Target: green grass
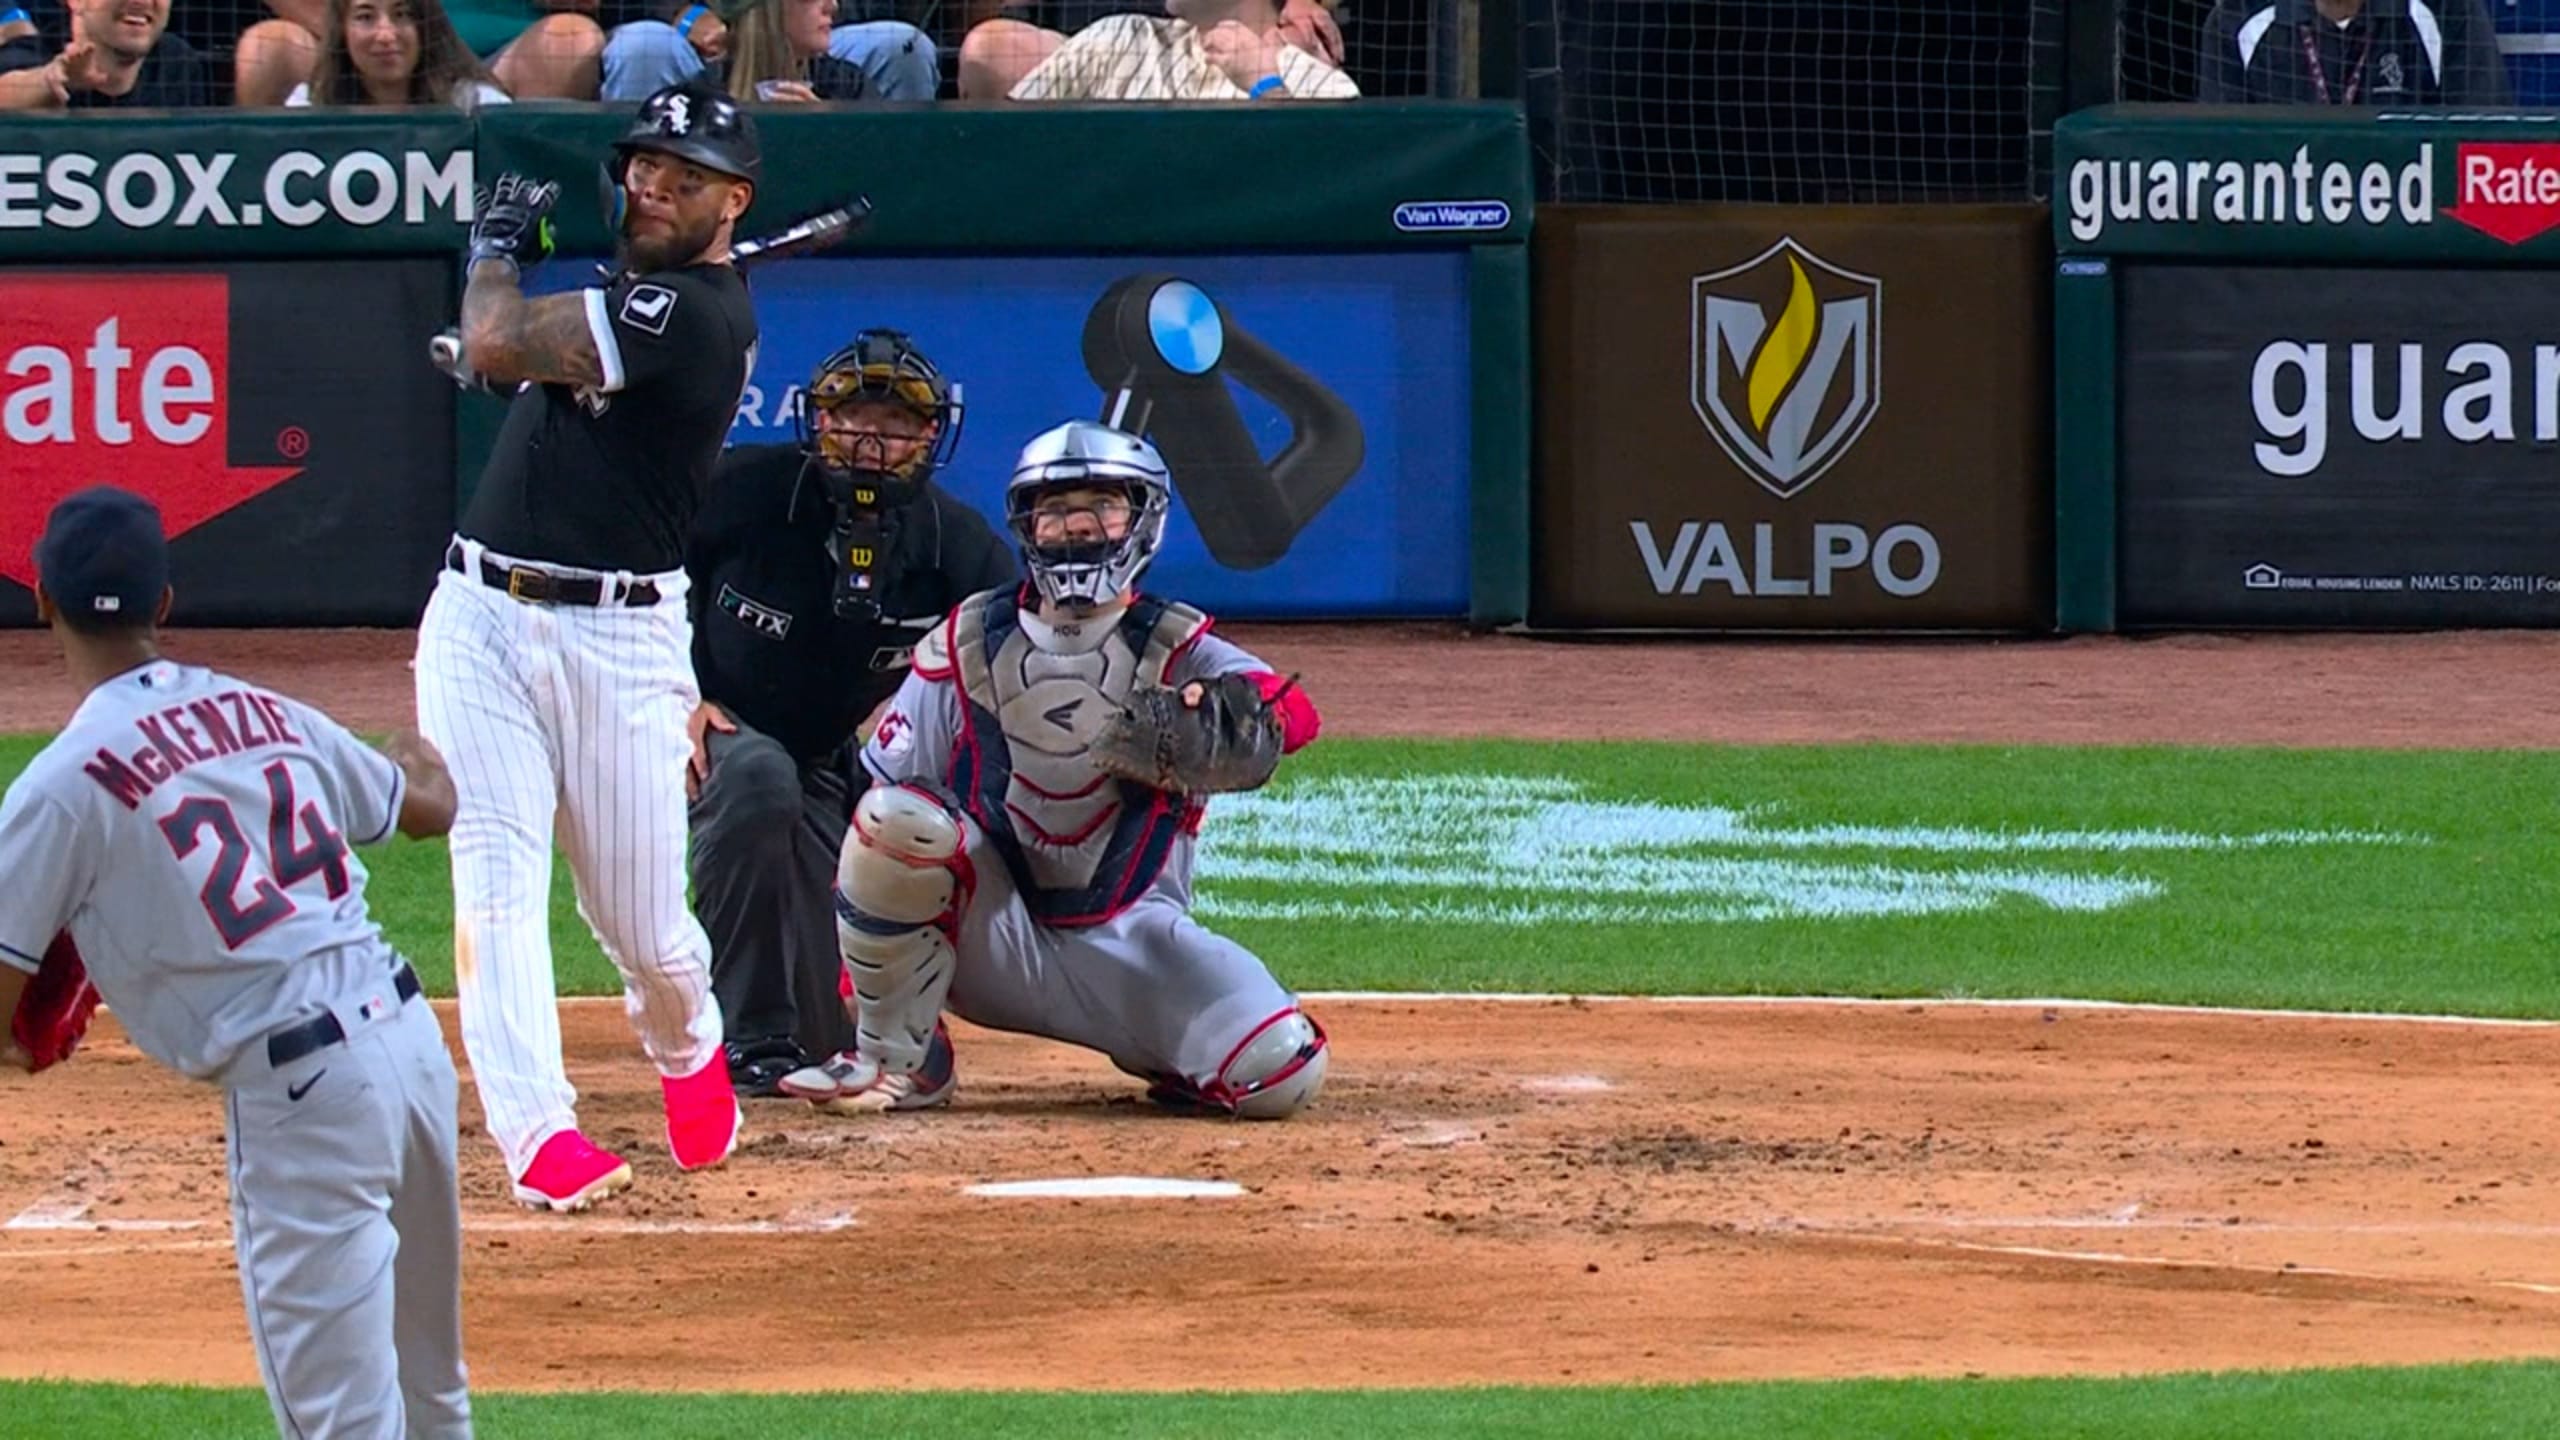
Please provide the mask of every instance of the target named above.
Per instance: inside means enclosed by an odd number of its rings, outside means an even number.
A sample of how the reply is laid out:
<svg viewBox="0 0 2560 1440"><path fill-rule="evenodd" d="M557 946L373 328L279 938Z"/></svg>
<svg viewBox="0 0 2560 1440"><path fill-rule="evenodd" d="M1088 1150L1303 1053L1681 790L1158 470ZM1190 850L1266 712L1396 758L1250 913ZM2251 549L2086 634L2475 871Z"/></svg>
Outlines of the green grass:
<svg viewBox="0 0 2560 1440"><path fill-rule="evenodd" d="M1448 1437L1452 1440L1498 1440L1502 1437L1869 1437L1884 1440L2296 1440L2542 1439L2560 1431L2560 1365L2534 1364L2168 1376L2121 1380L1874 1381L1641 1388L1566 1388L1170 1395L943 1392L808 1396L595 1394L475 1396L476 1428L494 1440L610 1440L713 1435L899 1440L903 1437L1095 1436L1196 1437L1273 1436ZM114 1437L251 1437L274 1433L260 1392L0 1382L0 1434L68 1440Z"/></svg>
<svg viewBox="0 0 2560 1440"><path fill-rule="evenodd" d="M2015 893L1958 913L1646 923L1534 919L1547 899L1607 901L1589 891L1611 862L1557 855L1552 882L1537 867L1572 836L1524 827L1529 862L1508 877L1517 890L1488 892L1460 837L1433 863L1459 866L1437 885L1203 877L1209 922L1265 956L1286 983L1304 989L1571 990L1598 993L1828 993L1879 996L2067 996L2210 1004L2546 1017L2560 1015L2559 754L2534 752L2299 752L2254 750L1463 744L1348 741L1317 746L1262 796L1216 802L1207 837L1219 854L1237 852L1238 814L1344 782L1471 772L1568 781L1581 804L1733 807L1763 826L1961 827L1993 831L2159 829L2236 835L2285 830L2382 831L2408 836L2408 843L2197 851L1936 853L1907 846L1784 847L1757 840L1684 844L1657 853L1670 860L1884 869L1912 884L1992 869L2157 886L2158 894L2097 912L2066 910ZM443 845L399 842L368 854L374 915L436 989L450 989L450 889ZM1501 924L1445 918L1257 918L1215 908L1308 902L1454 908L1494 901L1527 908L1532 923ZM612 994L619 985L575 912L565 866L556 867L552 920L563 991ZM1292 862L1304 836L1286 835L1242 847L1263 862ZM31 743L0 743L0 774L14 774Z"/></svg>

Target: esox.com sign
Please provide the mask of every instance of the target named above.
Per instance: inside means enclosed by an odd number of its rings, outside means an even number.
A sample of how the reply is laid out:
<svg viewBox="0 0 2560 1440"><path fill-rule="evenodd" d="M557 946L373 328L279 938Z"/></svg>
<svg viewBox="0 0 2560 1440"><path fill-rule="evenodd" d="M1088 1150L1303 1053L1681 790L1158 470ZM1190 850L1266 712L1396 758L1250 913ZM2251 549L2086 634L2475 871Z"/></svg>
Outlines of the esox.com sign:
<svg viewBox="0 0 2560 1440"><path fill-rule="evenodd" d="M481 181L470 120L459 112L403 117L398 121L296 110L279 116L136 115L101 123L73 117L7 127L0 135L0 263L94 263L125 260L218 261L236 257L334 258L355 255L451 253L473 219L475 190Z"/></svg>
<svg viewBox="0 0 2560 1440"><path fill-rule="evenodd" d="M0 229L54 228L80 231L106 223L127 229L272 226L307 228L328 220L357 229L388 224L422 226L433 220L469 223L473 204L473 155L467 149L440 156L414 150L393 154L361 149L332 156L296 148L249 167L236 152L133 152L106 160L85 153L44 154L0 152Z"/></svg>

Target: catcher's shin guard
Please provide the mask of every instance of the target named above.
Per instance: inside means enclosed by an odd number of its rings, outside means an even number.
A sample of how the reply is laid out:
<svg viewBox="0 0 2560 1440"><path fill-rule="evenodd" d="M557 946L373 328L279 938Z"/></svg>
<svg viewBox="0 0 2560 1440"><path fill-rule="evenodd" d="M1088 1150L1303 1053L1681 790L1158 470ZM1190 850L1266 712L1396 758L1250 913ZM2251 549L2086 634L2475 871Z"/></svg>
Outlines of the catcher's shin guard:
<svg viewBox="0 0 2560 1440"><path fill-rule="evenodd" d="M954 973L956 923L973 885L960 819L935 796L907 786L878 786L865 793L857 803L842 850L835 899L839 946L857 1001L857 1052L892 1073L921 1070Z"/></svg>

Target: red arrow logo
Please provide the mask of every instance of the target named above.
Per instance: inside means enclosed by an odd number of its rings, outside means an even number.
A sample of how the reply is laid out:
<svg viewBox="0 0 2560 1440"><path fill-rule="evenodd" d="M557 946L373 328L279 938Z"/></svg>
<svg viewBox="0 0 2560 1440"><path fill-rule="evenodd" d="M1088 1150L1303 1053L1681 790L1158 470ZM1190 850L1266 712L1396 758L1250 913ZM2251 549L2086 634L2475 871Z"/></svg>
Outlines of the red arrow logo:
<svg viewBox="0 0 2560 1440"><path fill-rule="evenodd" d="M2456 203L2445 211L2448 217L2511 245L2518 245L2560 225L2560 143L2470 142L2458 146Z"/></svg>
<svg viewBox="0 0 2560 1440"><path fill-rule="evenodd" d="M35 581L31 549L55 503L90 484L113 483L153 500L172 539L301 473L300 465L233 467L228 434L229 303L227 278L220 275L60 274L0 281L0 438L0 574L29 586Z"/></svg>

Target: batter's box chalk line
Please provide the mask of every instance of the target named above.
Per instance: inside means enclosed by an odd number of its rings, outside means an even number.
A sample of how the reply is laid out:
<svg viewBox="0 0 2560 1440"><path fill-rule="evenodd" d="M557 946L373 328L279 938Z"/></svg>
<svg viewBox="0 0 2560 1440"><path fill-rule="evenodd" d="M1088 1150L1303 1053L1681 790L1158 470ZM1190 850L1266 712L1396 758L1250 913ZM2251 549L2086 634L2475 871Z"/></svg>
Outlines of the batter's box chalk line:
<svg viewBox="0 0 2560 1440"><path fill-rule="evenodd" d="M2517 1280L2399 1275L2293 1263L2273 1267L2263 1262L2225 1261L1966 1241L1916 1236L1830 1231L1830 1237L1856 1242L1927 1247L1960 1252L2095 1265L2273 1276L2333 1278L2382 1285L2461 1289L2472 1287L2517 1291L2543 1295L2560 1295L2560 1285Z"/></svg>
<svg viewBox="0 0 2560 1440"><path fill-rule="evenodd" d="M1076 1177L981 1183L965 1187L965 1193L992 1198L1140 1198L1232 1198L1245 1194L1243 1186L1230 1182L1151 1177L1107 1176L1099 1177Z"/></svg>
<svg viewBox="0 0 2560 1440"><path fill-rule="evenodd" d="M849 1210L835 1213L770 1220L736 1221L628 1218L592 1214L579 1216L464 1216L465 1235L543 1233L639 1236L687 1235L734 1236L833 1234L853 1227L859 1222ZM160 1234L210 1229L215 1222L200 1220L93 1220L59 1206L39 1205L0 1225L0 1230L23 1234L118 1233ZM158 1244L134 1243L87 1246L48 1245L10 1250L12 1260L228 1246L226 1239Z"/></svg>
<svg viewBox="0 0 2560 1440"><path fill-rule="evenodd" d="M98 1201L93 1197L111 1193L113 1172L110 1153L98 1150L64 1174L57 1187L0 1224L0 1232L76 1232L85 1233L181 1231L204 1228L206 1221L114 1218L90 1218L89 1212Z"/></svg>
<svg viewBox="0 0 2560 1440"><path fill-rule="evenodd" d="M1310 1005L1378 1006L1390 1009L1439 1004L1533 1005L1578 1004L1647 1007L1975 1009L2038 1009L2358 1023L2381 1023L2527 1029L2560 1029L2560 1020L2423 1013L2368 1012L2239 1007L2061 997L2018 998L1921 996L1871 997L1756 995L1666 995L1557 992L1425 992L1310 990L1298 997ZM560 999L562 1007L624 1007L620 996L573 996ZM436 1002L450 1014L451 999Z"/></svg>

